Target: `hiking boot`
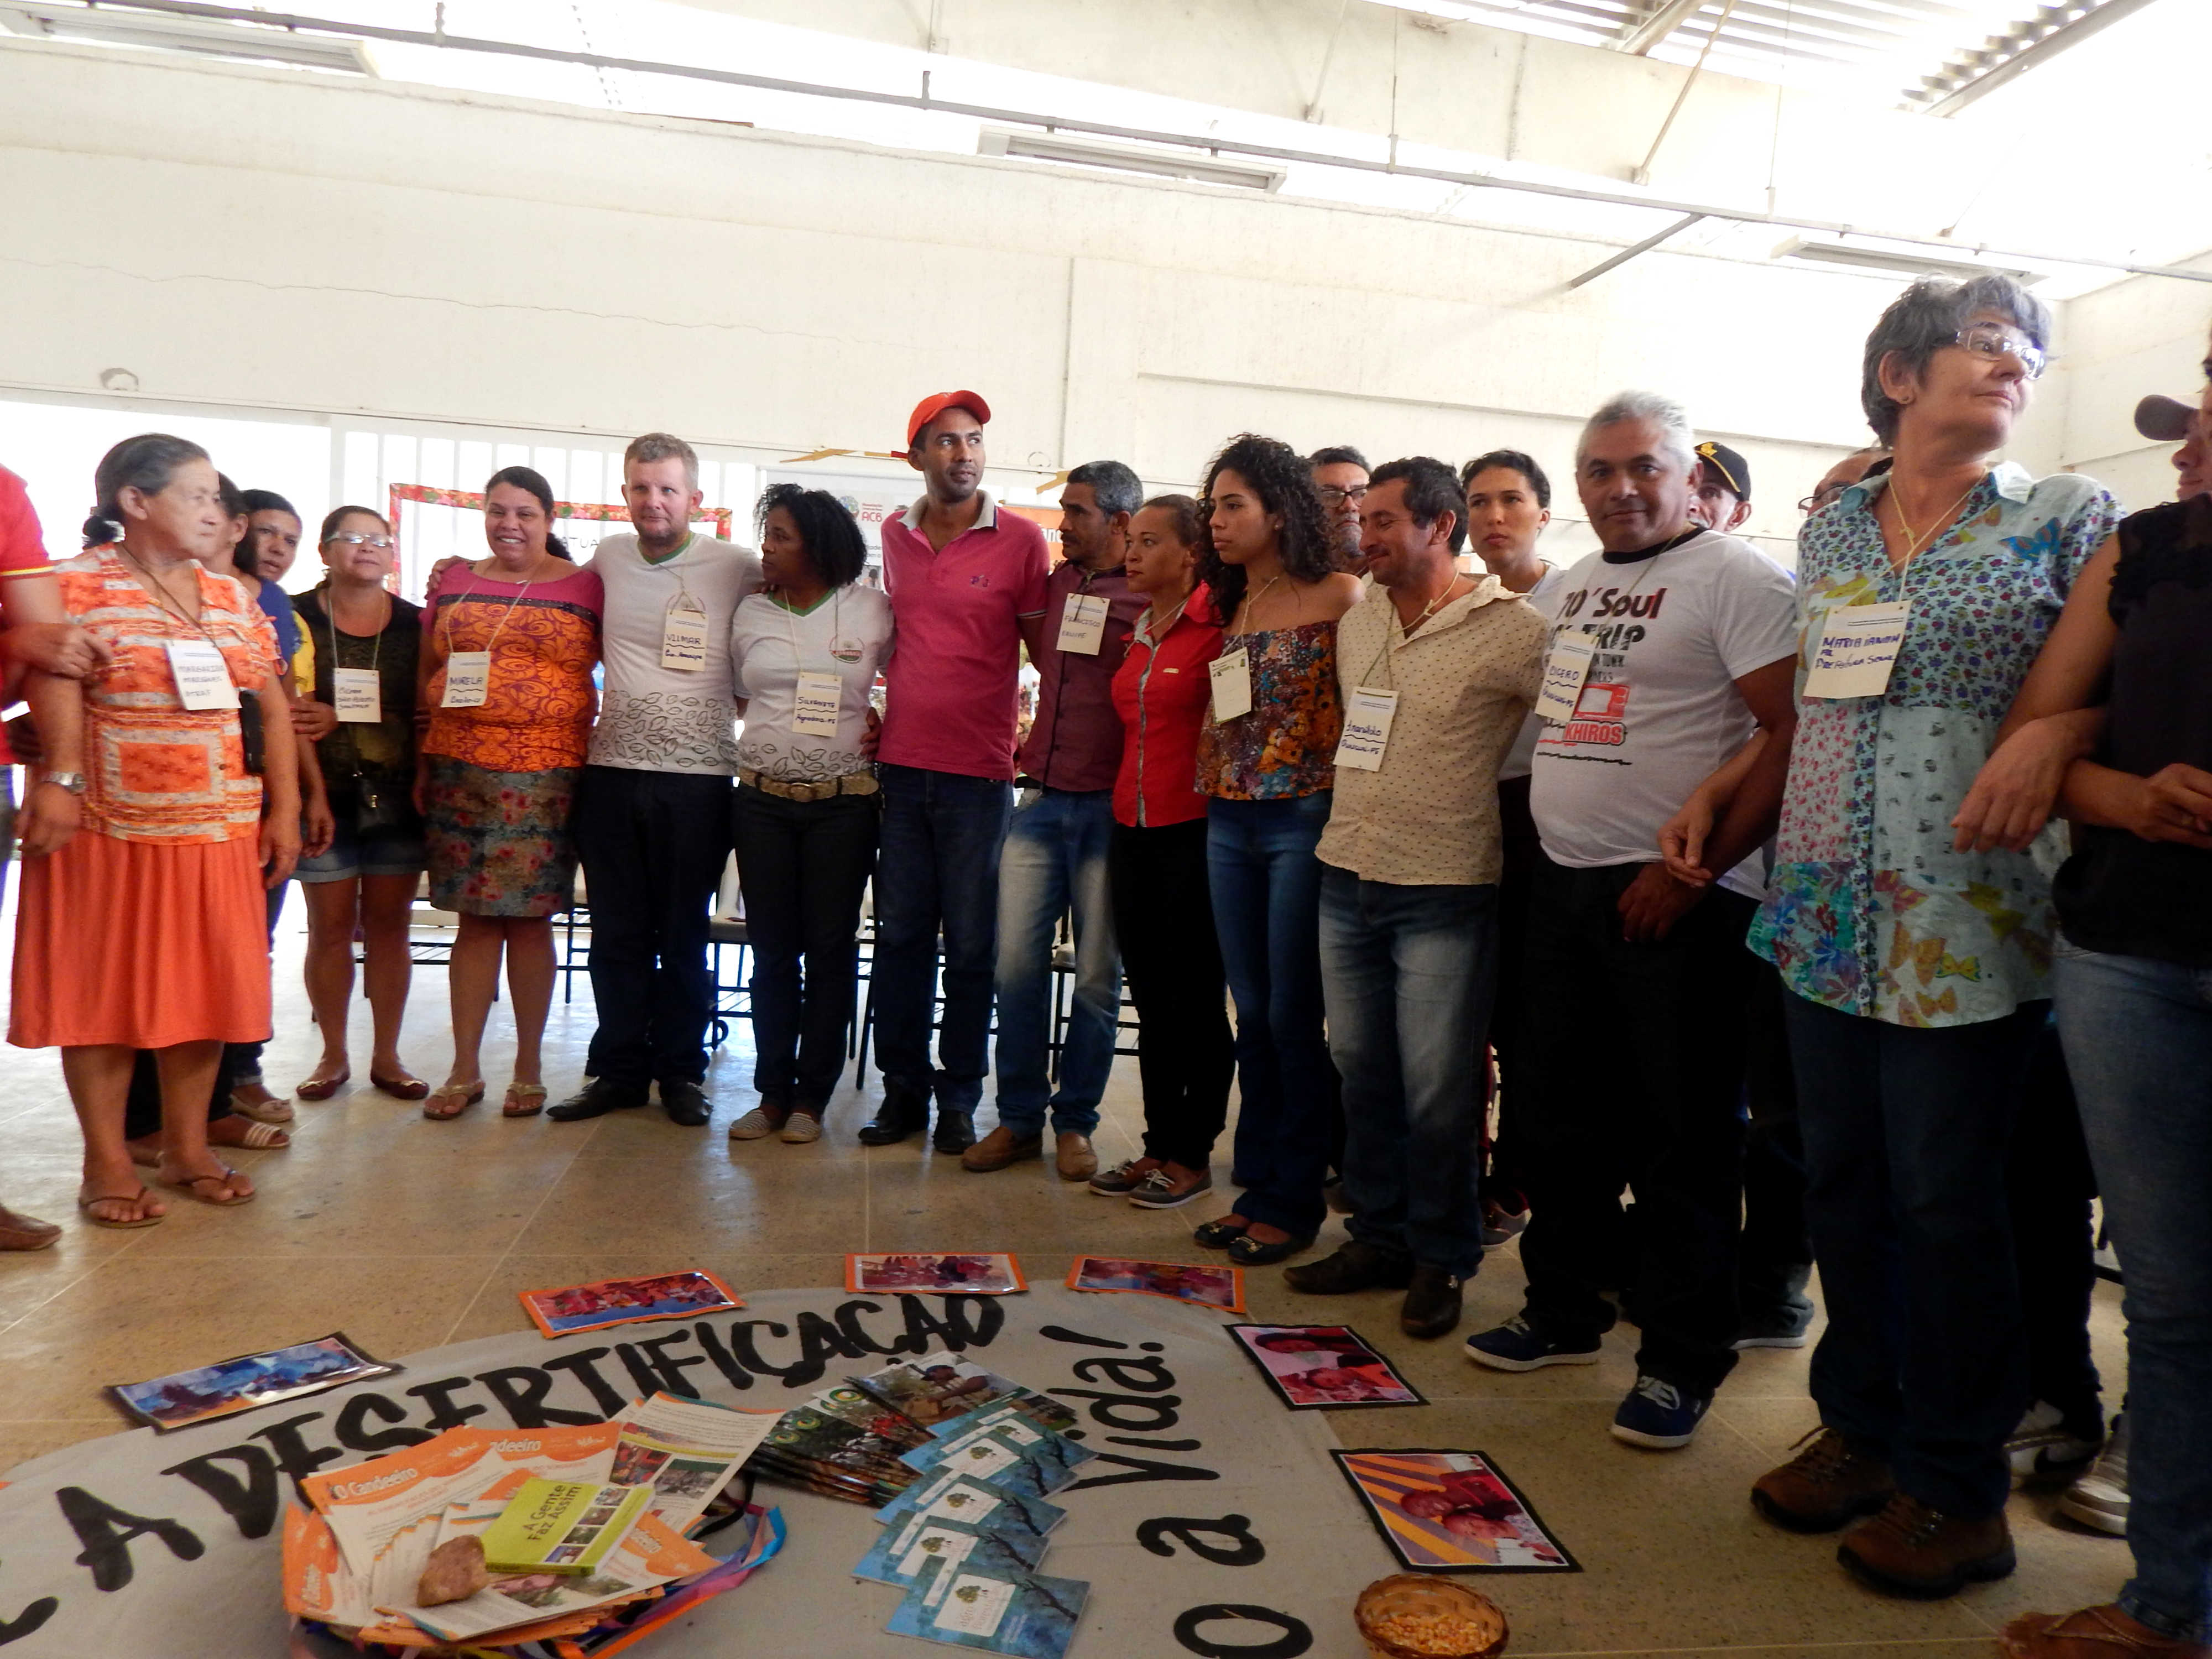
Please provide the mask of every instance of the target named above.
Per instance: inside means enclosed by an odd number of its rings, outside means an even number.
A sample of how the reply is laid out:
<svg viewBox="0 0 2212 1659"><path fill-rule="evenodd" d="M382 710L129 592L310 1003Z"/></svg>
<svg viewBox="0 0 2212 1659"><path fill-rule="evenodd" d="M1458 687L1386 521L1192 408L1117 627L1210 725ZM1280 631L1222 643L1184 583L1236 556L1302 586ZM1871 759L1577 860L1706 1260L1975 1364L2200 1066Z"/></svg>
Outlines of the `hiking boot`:
<svg viewBox="0 0 2212 1659"><path fill-rule="evenodd" d="M1853 1449L1840 1433L1824 1425L1796 1442L1796 1456L1759 1478L1752 1490L1752 1503L1765 1517L1788 1530L1805 1534L1828 1533L1884 1508L1894 1493L1894 1479L1887 1463Z"/></svg>
<svg viewBox="0 0 2212 1659"><path fill-rule="evenodd" d="M1838 1560L1854 1577L1882 1593L1915 1600L1948 1598L1971 1582L1990 1582L2012 1574L2016 1557L2004 1513L1971 1519L1947 1515L1900 1492L1877 1514L1852 1528L1838 1547Z"/></svg>
<svg viewBox="0 0 2212 1659"><path fill-rule="evenodd" d="M1330 1255L1319 1261L1287 1269L1283 1278L1289 1289L1303 1294L1329 1295L1350 1293L1373 1288L1404 1289L1412 1283L1415 1267L1410 1257L1355 1238L1346 1242Z"/></svg>
<svg viewBox="0 0 2212 1659"><path fill-rule="evenodd" d="M1401 1310L1401 1328L1409 1336L1430 1340L1448 1334L1458 1324L1462 1310L1462 1280L1441 1267L1419 1263L1413 1269L1410 1283Z"/></svg>

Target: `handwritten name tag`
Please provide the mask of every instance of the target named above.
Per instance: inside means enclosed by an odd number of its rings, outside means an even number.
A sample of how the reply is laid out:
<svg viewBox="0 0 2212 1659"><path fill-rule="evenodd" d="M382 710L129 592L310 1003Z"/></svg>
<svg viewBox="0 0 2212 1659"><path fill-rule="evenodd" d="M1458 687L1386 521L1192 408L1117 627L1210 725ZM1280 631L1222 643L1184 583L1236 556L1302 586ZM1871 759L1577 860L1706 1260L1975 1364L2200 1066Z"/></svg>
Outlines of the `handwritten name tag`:
<svg viewBox="0 0 2212 1659"><path fill-rule="evenodd" d="M1545 721L1565 725L1575 719L1580 695L1596 650L1596 636L1578 632L1562 633L1556 637L1543 667L1541 683L1535 711Z"/></svg>
<svg viewBox="0 0 2212 1659"><path fill-rule="evenodd" d="M1823 634L1810 659L1802 695L1826 699L1845 699L1884 695L1908 625L1909 600L1833 608L1828 611Z"/></svg>
<svg viewBox="0 0 2212 1659"><path fill-rule="evenodd" d="M1379 770L1386 749L1398 695L1395 691L1355 688L1346 700L1340 738L1334 760L1336 766L1369 771Z"/></svg>

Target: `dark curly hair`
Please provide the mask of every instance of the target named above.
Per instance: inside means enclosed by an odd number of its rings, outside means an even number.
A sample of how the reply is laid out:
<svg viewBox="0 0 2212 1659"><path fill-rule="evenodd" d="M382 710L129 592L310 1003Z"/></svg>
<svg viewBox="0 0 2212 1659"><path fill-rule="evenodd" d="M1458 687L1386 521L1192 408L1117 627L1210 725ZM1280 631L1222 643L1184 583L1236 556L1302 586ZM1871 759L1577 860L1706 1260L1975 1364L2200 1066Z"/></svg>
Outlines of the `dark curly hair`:
<svg viewBox="0 0 2212 1659"><path fill-rule="evenodd" d="M1267 510L1282 518L1276 546L1286 574L1300 581L1318 582L1335 571L1332 538L1312 480L1310 461L1284 442L1247 432L1232 438L1212 460L1206 472L1200 506L1202 528L1210 526L1212 499L1216 479L1224 471L1234 471L1249 485ZM1207 533L1200 542L1198 575L1212 593L1218 613L1232 622L1244 599L1247 584L1245 568L1220 560Z"/></svg>
<svg viewBox="0 0 2212 1659"><path fill-rule="evenodd" d="M760 498L756 514L757 528L764 532L769 513L780 507L790 516L799 533L805 556L818 580L830 588L842 587L858 579L866 566L866 548L861 532L850 510L836 496L823 489L808 489L793 482L773 484Z"/></svg>

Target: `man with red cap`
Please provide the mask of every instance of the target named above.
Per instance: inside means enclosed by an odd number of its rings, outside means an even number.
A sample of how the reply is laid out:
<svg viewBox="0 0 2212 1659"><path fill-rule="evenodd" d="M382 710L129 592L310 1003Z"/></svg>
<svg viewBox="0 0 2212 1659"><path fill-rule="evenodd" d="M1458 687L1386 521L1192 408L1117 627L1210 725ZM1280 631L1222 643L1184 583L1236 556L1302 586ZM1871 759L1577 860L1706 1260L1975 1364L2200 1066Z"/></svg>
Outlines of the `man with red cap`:
<svg viewBox="0 0 2212 1659"><path fill-rule="evenodd" d="M995 953L999 863L1011 813L1021 644L1038 645L1050 566L1042 532L1032 522L1001 510L981 486L988 405L976 392L961 390L924 398L908 418L906 453L926 483L922 497L882 528L884 572L897 641L885 670L887 700L878 761L884 811L875 880L877 930L872 998L884 1100L859 1138L868 1146L892 1145L927 1125L933 1095L938 1105L935 1148L957 1156L969 1146L987 1065ZM943 1004L935 1068L928 1049L941 935Z"/></svg>

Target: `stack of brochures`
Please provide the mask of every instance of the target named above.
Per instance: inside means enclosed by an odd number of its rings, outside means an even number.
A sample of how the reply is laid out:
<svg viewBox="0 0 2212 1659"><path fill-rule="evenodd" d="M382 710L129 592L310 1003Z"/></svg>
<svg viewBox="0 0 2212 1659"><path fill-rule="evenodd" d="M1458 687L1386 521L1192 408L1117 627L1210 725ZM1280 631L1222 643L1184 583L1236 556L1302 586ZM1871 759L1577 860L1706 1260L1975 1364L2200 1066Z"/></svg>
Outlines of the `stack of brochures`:
<svg viewBox="0 0 2212 1659"><path fill-rule="evenodd" d="M900 1455L911 1477L905 1489L876 1512L882 1533L854 1567L855 1577L896 1586L905 1593L886 1628L891 1632L1028 1659L1060 1659L1072 1641L1091 1586L1039 1572L1050 1533L1067 1512L1047 1499L1078 1480L1077 1469L1097 1454L1059 1431L1076 1421L1069 1408L944 1353L855 1381L863 1390L906 1413L916 1406L927 1418L927 1442Z"/></svg>
<svg viewBox="0 0 2212 1659"><path fill-rule="evenodd" d="M289 1611L364 1647L459 1644L485 1650L561 1641L562 1652L612 1654L705 1598L736 1587L781 1548L784 1528L777 1513L724 1498L724 1490L784 1413L732 1409L659 1394L607 1423L524 1430L452 1429L402 1451L348 1468L318 1472L301 1484L313 1508L290 1507L283 1540L284 1599ZM449 1544L483 1563L478 1588L433 1606L418 1603L433 1553ZM733 1553L712 1555L696 1540L712 1525L710 1508L726 1512L738 1544Z"/></svg>

